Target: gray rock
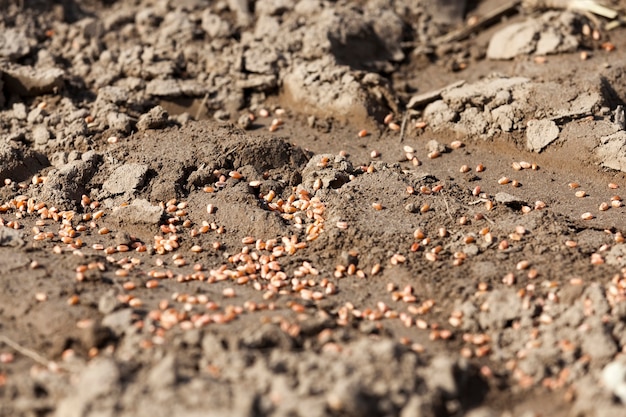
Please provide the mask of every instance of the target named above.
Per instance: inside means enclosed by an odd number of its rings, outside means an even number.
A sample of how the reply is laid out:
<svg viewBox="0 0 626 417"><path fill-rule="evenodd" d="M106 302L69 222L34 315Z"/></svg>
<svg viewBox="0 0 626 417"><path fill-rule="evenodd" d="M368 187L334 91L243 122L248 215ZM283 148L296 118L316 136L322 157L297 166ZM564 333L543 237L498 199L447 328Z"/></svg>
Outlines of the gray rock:
<svg viewBox="0 0 626 417"><path fill-rule="evenodd" d="M614 357L618 350L615 342L611 335L605 327L599 316L594 316L587 318L586 323L590 329L582 338L582 350L588 354L592 360L597 361L600 363L605 363Z"/></svg>
<svg viewBox="0 0 626 417"><path fill-rule="evenodd" d="M108 358L96 358L89 365L80 375L74 392L61 401L56 410L55 416L62 417L108 416L114 415L114 409L116 405L120 389L120 373L114 361Z"/></svg>
<svg viewBox="0 0 626 417"><path fill-rule="evenodd" d="M194 80L156 79L149 82L146 86L146 93L153 96L166 97L180 97L184 96L195 97L199 97L205 95L208 91L206 87L200 83Z"/></svg>
<svg viewBox="0 0 626 417"><path fill-rule="evenodd" d="M143 114L140 118L137 124L137 128L141 130L154 129L159 129L165 127L169 118L169 114L164 108L160 106L156 106L147 113Z"/></svg>
<svg viewBox="0 0 626 417"><path fill-rule="evenodd" d="M480 326L484 329L501 329L505 327L507 323L516 319L520 318L522 307L521 299L517 295L515 291L507 289L495 290L489 293L486 300L488 307L488 311L481 311L478 316Z"/></svg>
<svg viewBox="0 0 626 417"><path fill-rule="evenodd" d="M130 326L131 328L132 322L133 310L129 308L125 308L111 313L104 317L101 324L106 327L107 327L118 337L125 333Z"/></svg>
<svg viewBox="0 0 626 417"><path fill-rule="evenodd" d="M106 86L99 89L98 92L97 101L103 101L120 105L128 102L129 97L129 93L128 89L122 87L112 86Z"/></svg>
<svg viewBox="0 0 626 417"><path fill-rule="evenodd" d="M606 262L607 264L622 267L626 266L626 244L616 244L609 250L605 257Z"/></svg>
<svg viewBox="0 0 626 417"><path fill-rule="evenodd" d="M30 44L30 40L24 32L16 28L4 28L0 33L0 57L7 58L12 61L15 61L29 54L31 50Z"/></svg>
<svg viewBox="0 0 626 417"><path fill-rule="evenodd" d="M117 168L103 184L103 189L112 195L117 195L121 194L132 195L142 186L143 186L148 169L148 165L138 164L126 164Z"/></svg>
<svg viewBox="0 0 626 417"><path fill-rule="evenodd" d="M168 354L155 365L150 371L147 377L147 383L154 391L172 386L177 382L176 358L174 354Z"/></svg>
<svg viewBox="0 0 626 417"><path fill-rule="evenodd" d="M228 21L223 19L219 16L213 13L212 13L210 9L205 9L202 15L202 20L201 25L202 29L206 32L211 39L218 38L228 37L231 33L231 26Z"/></svg>
<svg viewBox="0 0 626 417"><path fill-rule="evenodd" d="M116 296L114 292L111 291L101 296L98 302L98 311L102 314L106 315L110 314L114 311L121 305Z"/></svg>
<svg viewBox="0 0 626 417"><path fill-rule="evenodd" d="M45 94L57 93L64 85L63 77L65 73L63 70L55 68L37 69L32 67L12 65L3 69L4 75L5 89L11 93L21 96L35 96Z"/></svg>
<svg viewBox="0 0 626 417"><path fill-rule="evenodd" d="M487 51L487 58L497 60L508 60L520 55L534 54L539 55L545 55L573 51L578 47L579 41L572 33L571 28L577 23L575 14L567 12L561 13L549 12L537 18L532 18L522 22L509 24L494 34L489 43Z"/></svg>
<svg viewBox="0 0 626 417"><path fill-rule="evenodd" d="M107 122L110 129L123 133L128 133L131 131L133 124L133 120L128 115L124 113L114 112L109 112L107 115Z"/></svg>
<svg viewBox="0 0 626 417"><path fill-rule="evenodd" d="M540 152L559 137L559 129L554 121L542 119L544 120L532 120L528 122L528 126L526 130L527 144L527 148L531 151Z"/></svg>
<svg viewBox="0 0 626 417"><path fill-rule="evenodd" d="M600 158L602 166L612 169L626 172L626 131L620 131L607 136L601 137L600 144L596 149L596 155Z"/></svg>
<svg viewBox="0 0 626 417"><path fill-rule="evenodd" d="M83 194L88 194L86 187L88 183L94 175L101 160L99 155L92 151L84 154L81 160L73 161L68 163L56 170L51 171L48 175L48 179L44 184L41 191L41 199L49 203L62 207L71 204L78 204Z"/></svg>
<svg viewBox="0 0 626 417"><path fill-rule="evenodd" d="M46 127L42 125L39 125L34 127L32 132L34 143L37 145L44 145L50 140L50 136L51 136L49 131Z"/></svg>
<svg viewBox="0 0 626 417"><path fill-rule="evenodd" d="M113 213L113 217L119 221L131 224L149 224L158 225L163 215L164 211L160 206L150 204L150 202L144 199L136 199L131 202L131 204L117 209Z"/></svg>
<svg viewBox="0 0 626 417"><path fill-rule="evenodd" d="M609 363L603 370L601 377L605 388L618 398L624 404L626 404L626 364L623 358Z"/></svg>
<svg viewBox="0 0 626 417"><path fill-rule="evenodd" d="M19 247L24 245L23 234L21 231L6 227L0 227L0 246L11 247Z"/></svg>

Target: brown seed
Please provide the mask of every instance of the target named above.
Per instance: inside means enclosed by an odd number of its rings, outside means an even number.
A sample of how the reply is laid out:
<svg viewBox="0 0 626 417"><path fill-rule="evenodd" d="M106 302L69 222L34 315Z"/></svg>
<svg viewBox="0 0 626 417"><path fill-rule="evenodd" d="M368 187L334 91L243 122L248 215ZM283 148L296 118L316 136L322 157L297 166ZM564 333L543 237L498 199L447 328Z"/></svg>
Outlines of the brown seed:
<svg viewBox="0 0 626 417"><path fill-rule="evenodd" d="M109 233L111 231L108 228L104 227L98 230L98 232L99 235L104 235Z"/></svg>
<svg viewBox="0 0 626 417"><path fill-rule="evenodd" d="M466 165L463 165L461 166L459 171L462 173L466 173L470 171L470 167Z"/></svg>
<svg viewBox="0 0 626 417"><path fill-rule="evenodd" d="M602 202L599 207L599 210L602 211L607 211L610 207L610 205L608 203L604 202Z"/></svg>
<svg viewBox="0 0 626 417"><path fill-rule="evenodd" d="M580 186L580 184L576 182L572 182L568 184L569 188L574 189L579 188Z"/></svg>
<svg viewBox="0 0 626 417"><path fill-rule="evenodd" d="M584 220L590 220L594 218L593 214L589 213L591 212L586 212L581 215L581 218Z"/></svg>
<svg viewBox="0 0 626 417"><path fill-rule="evenodd" d="M390 124L393 120L394 116L393 113L390 113L386 115L383 121L385 125L386 124Z"/></svg>
<svg viewBox="0 0 626 417"><path fill-rule="evenodd" d="M383 209L383 207L380 203L374 202L376 203L372 203L372 207L376 210L379 211Z"/></svg>
<svg viewBox="0 0 626 417"><path fill-rule="evenodd" d="M519 171L523 169L519 162L513 162L512 164L512 168L517 171Z"/></svg>
<svg viewBox="0 0 626 417"><path fill-rule="evenodd" d="M484 165L482 164L478 164L476 167L476 172L483 172L485 169Z"/></svg>
<svg viewBox="0 0 626 417"><path fill-rule="evenodd" d="M427 125L427 123L423 121L417 121L415 124L415 128L418 129L424 129Z"/></svg>
<svg viewBox="0 0 626 417"><path fill-rule="evenodd" d="M374 276L378 274L379 273L381 269L381 265L377 263L377 264L374 265L371 270L371 275Z"/></svg>
<svg viewBox="0 0 626 417"><path fill-rule="evenodd" d="M508 184L511 180L507 177L501 177L498 181L499 184L502 185Z"/></svg>
<svg viewBox="0 0 626 417"><path fill-rule="evenodd" d="M582 191L577 191L575 194L576 197L581 198L585 197L587 195L586 192L581 190Z"/></svg>
<svg viewBox="0 0 626 417"><path fill-rule="evenodd" d="M397 123L393 122L392 122L388 124L389 129L391 129L393 131L399 131L401 127Z"/></svg>
<svg viewBox="0 0 626 417"><path fill-rule="evenodd" d="M435 150L431 152L427 155L429 159L435 159L441 156L441 154L440 152Z"/></svg>
<svg viewBox="0 0 626 417"><path fill-rule="evenodd" d="M363 129L358 132L358 137L361 138L366 137L368 135L368 131L364 129Z"/></svg>
<svg viewBox="0 0 626 417"><path fill-rule="evenodd" d="M619 188L619 185L615 183L609 183L608 186L610 189L615 189Z"/></svg>
<svg viewBox="0 0 626 417"><path fill-rule="evenodd" d="M429 211L430 209L430 205L428 203L424 203L420 209L421 214L422 213L425 213Z"/></svg>
<svg viewBox="0 0 626 417"><path fill-rule="evenodd" d="M370 154L370 157L373 159L380 157L380 152L376 150L372 150Z"/></svg>
<svg viewBox="0 0 626 417"><path fill-rule="evenodd" d="M79 296L77 295L73 295L67 299L67 304L71 306L79 304L80 300Z"/></svg>
<svg viewBox="0 0 626 417"><path fill-rule="evenodd" d="M511 182L511 186L515 187L516 188L517 188L521 186L521 184L518 180L514 180Z"/></svg>
<svg viewBox="0 0 626 417"><path fill-rule="evenodd" d="M456 140L450 143L450 148L453 149L457 149L461 148L465 146L463 142Z"/></svg>

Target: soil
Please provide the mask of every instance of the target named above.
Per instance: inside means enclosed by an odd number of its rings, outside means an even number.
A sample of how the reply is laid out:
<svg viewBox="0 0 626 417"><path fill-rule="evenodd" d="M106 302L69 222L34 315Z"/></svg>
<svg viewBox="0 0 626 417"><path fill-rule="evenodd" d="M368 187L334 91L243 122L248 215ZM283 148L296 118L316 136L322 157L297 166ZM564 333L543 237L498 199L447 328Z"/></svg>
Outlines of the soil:
<svg viewBox="0 0 626 417"><path fill-rule="evenodd" d="M620 196L626 186L626 29L603 17L563 7L548 11L531 2L470 28L502 4L494 0L467 2L432 0L260 0L0 1L0 241L0 416L617 416L626 414L626 210ZM605 6L623 13L626 3L615 0Z"/></svg>

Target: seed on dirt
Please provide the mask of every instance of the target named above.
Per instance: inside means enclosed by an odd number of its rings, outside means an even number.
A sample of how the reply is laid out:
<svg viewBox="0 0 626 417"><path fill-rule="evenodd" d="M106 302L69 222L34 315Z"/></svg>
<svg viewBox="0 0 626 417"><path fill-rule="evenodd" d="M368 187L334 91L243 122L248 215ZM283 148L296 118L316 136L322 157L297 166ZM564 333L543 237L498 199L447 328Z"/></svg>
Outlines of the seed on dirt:
<svg viewBox="0 0 626 417"><path fill-rule="evenodd" d="M581 218L584 220L590 220L594 218L594 215L592 213L588 212L581 214Z"/></svg>
<svg viewBox="0 0 626 417"><path fill-rule="evenodd" d="M424 129L427 125L428 124L424 121L417 121L415 124L415 128L418 129Z"/></svg>
<svg viewBox="0 0 626 417"><path fill-rule="evenodd" d="M511 286L515 284L516 280L516 278L514 274L512 273L507 273L502 279L502 283L508 286Z"/></svg>
<svg viewBox="0 0 626 417"><path fill-rule="evenodd" d="M581 198L585 197L587 196L586 192L581 190L582 191L577 191L575 194L576 197Z"/></svg>
<svg viewBox="0 0 626 417"><path fill-rule="evenodd" d="M529 265L530 267L530 262L526 260L522 260L516 264L516 269L519 270L523 270L528 269Z"/></svg>
<svg viewBox="0 0 626 417"><path fill-rule="evenodd" d="M241 179L243 177L242 174L237 171L230 171L229 174L230 177L234 179Z"/></svg>
<svg viewBox="0 0 626 417"><path fill-rule="evenodd" d="M105 235L109 233L111 231L108 228L104 227L98 230L98 232L99 235Z"/></svg>
<svg viewBox="0 0 626 417"><path fill-rule="evenodd" d="M399 131L401 127L397 123L393 122L392 122L388 124L389 129L391 129L393 131Z"/></svg>
<svg viewBox="0 0 626 417"><path fill-rule="evenodd" d="M485 166L482 164L478 164L475 169L476 172L483 172L485 170Z"/></svg>
<svg viewBox="0 0 626 417"><path fill-rule="evenodd" d="M502 185L508 184L511 180L507 177L501 177L498 181L499 184Z"/></svg>
<svg viewBox="0 0 626 417"><path fill-rule="evenodd" d="M546 206L545 202L541 201L537 201L536 200L534 209L537 210L541 210L545 208Z"/></svg>
<svg viewBox="0 0 626 417"><path fill-rule="evenodd" d="M78 295L71 295L67 300L67 304L71 306L73 306L79 304L80 300L80 299Z"/></svg>
<svg viewBox="0 0 626 417"><path fill-rule="evenodd" d="M222 294L224 297L231 298L235 297L236 294L234 289L229 287L230 288L225 288L222 292Z"/></svg>
<svg viewBox="0 0 626 417"><path fill-rule="evenodd" d="M602 211L607 211L610 207L610 205L608 203L604 202L602 202L599 207L599 210Z"/></svg>
<svg viewBox="0 0 626 417"><path fill-rule="evenodd" d="M45 302L48 298L47 294L42 292L38 292L36 293L35 294L35 300L37 300L39 302Z"/></svg>
<svg viewBox="0 0 626 417"><path fill-rule="evenodd" d="M361 138L366 137L368 135L368 131L364 129L363 129L358 132L358 137Z"/></svg>
<svg viewBox="0 0 626 417"><path fill-rule="evenodd" d="M374 202L373 204L372 202L372 206L375 210L379 211L383 209L383 207L380 203Z"/></svg>
<svg viewBox="0 0 626 417"><path fill-rule="evenodd" d="M614 44L610 42L605 42L601 44L601 48L607 52L611 52L615 50L616 48Z"/></svg>
<svg viewBox="0 0 626 417"><path fill-rule="evenodd" d="M429 159L435 159L441 156L441 154L440 152L435 150L436 151L429 152L428 155L427 155Z"/></svg>
<svg viewBox="0 0 626 417"><path fill-rule="evenodd" d="M394 116L393 113L390 113L386 115L383 121L385 125L386 124L390 124L393 120Z"/></svg>
<svg viewBox="0 0 626 417"><path fill-rule="evenodd" d="M459 172L464 173L466 173L470 171L471 170L469 166L465 165L462 165L459 170Z"/></svg>
<svg viewBox="0 0 626 417"><path fill-rule="evenodd" d="M622 201L618 200L612 200L611 202L611 206L615 208L618 208L622 206Z"/></svg>
<svg viewBox="0 0 626 417"><path fill-rule="evenodd" d="M427 203L426 203L421 206L420 211L421 213L425 213L429 211L430 209L430 205Z"/></svg>
<svg viewBox="0 0 626 417"><path fill-rule="evenodd" d="M580 184L576 182L570 182L568 185L569 188L574 189L579 188L580 186Z"/></svg>
<svg viewBox="0 0 626 417"><path fill-rule="evenodd" d="M466 145L462 142L457 140L450 142L450 148L453 149L459 149L465 146Z"/></svg>
<svg viewBox="0 0 626 417"><path fill-rule="evenodd" d="M521 186L521 184L518 180L514 180L511 182L511 186L517 188Z"/></svg>
<svg viewBox="0 0 626 417"><path fill-rule="evenodd" d="M480 186L476 186L472 191L472 195L474 196L478 196L481 192L481 188Z"/></svg>
<svg viewBox="0 0 626 417"><path fill-rule="evenodd" d="M513 162L512 164L512 168L517 171L519 171L523 169L520 163L518 162Z"/></svg>
<svg viewBox="0 0 626 417"><path fill-rule="evenodd" d="M372 150L370 154L370 156L372 159L380 157L380 152L376 150Z"/></svg>
<svg viewBox="0 0 626 417"><path fill-rule="evenodd" d="M615 183L609 183L608 186L608 188L613 189L618 189L619 187L619 185Z"/></svg>

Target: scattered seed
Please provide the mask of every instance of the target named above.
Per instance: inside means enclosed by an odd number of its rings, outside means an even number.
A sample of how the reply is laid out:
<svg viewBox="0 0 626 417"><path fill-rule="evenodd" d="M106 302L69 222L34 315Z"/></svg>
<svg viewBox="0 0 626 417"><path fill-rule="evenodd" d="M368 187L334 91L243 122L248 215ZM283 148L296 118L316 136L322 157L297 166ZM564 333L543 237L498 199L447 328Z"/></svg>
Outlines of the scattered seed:
<svg viewBox="0 0 626 417"><path fill-rule="evenodd" d="M458 149L463 147L466 145L462 142L457 140L454 141L450 143L450 148L453 149Z"/></svg>
<svg viewBox="0 0 626 417"><path fill-rule="evenodd" d="M372 159L380 157L380 152L376 150L372 150L370 154L370 156Z"/></svg>
<svg viewBox="0 0 626 417"><path fill-rule="evenodd" d="M374 202L376 203L372 203L372 207L376 210L379 211L383 209L383 207L380 203Z"/></svg>
<svg viewBox="0 0 626 417"><path fill-rule="evenodd" d="M469 166L465 165L463 165L461 166L459 171L462 173L466 173L470 171L471 170Z"/></svg>
<svg viewBox="0 0 626 417"><path fill-rule="evenodd" d="M581 214L581 218L584 220L590 220L594 218L593 214L589 212L588 212Z"/></svg>
<svg viewBox="0 0 626 417"><path fill-rule="evenodd" d="M388 124L389 129L391 129L393 131L399 131L401 127L400 126L400 125L394 122L392 122Z"/></svg>
<svg viewBox="0 0 626 417"><path fill-rule="evenodd" d="M478 164L475 169L476 172L483 172L485 169L484 165L482 164Z"/></svg>
<svg viewBox="0 0 626 417"><path fill-rule="evenodd" d="M575 194L575 196L579 198L583 198L583 197L587 196L586 192L584 191L577 191Z"/></svg>
<svg viewBox="0 0 626 417"><path fill-rule="evenodd" d="M498 180L498 182L501 186L502 185L508 184L511 180L507 177L503 177Z"/></svg>
<svg viewBox="0 0 626 417"><path fill-rule="evenodd" d="M599 210L602 211L607 211L610 207L610 205L608 203L604 202L602 202L599 207Z"/></svg>
<svg viewBox="0 0 626 417"><path fill-rule="evenodd" d="M613 189L618 189L619 187L619 185L615 183L609 183L608 186L608 188Z"/></svg>
<svg viewBox="0 0 626 417"><path fill-rule="evenodd" d="M368 131L364 129L363 129L358 132L358 137L361 138L366 137L368 135Z"/></svg>
<svg viewBox="0 0 626 417"><path fill-rule="evenodd" d="M519 171L523 169L520 163L518 162L513 162L512 164L512 168L517 171Z"/></svg>
<svg viewBox="0 0 626 417"><path fill-rule="evenodd" d="M572 182L568 184L569 188L574 189L579 188L580 186L580 184L576 182Z"/></svg>
<svg viewBox="0 0 626 417"><path fill-rule="evenodd" d="M385 123L383 124L390 124L393 120L394 116L393 113L390 113L386 115L383 121Z"/></svg>

